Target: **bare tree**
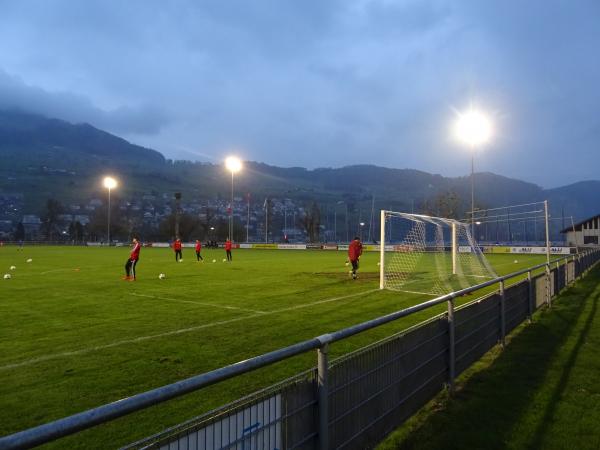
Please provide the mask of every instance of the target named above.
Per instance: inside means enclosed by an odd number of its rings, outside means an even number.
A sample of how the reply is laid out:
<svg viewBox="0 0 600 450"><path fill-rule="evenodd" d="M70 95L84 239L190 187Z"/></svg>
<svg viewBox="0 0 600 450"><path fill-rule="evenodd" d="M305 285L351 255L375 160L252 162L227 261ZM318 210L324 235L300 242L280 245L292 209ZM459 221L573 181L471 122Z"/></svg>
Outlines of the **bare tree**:
<svg viewBox="0 0 600 450"><path fill-rule="evenodd" d="M302 223L310 243L319 242L320 232L320 227L321 215L319 207L316 202L313 201L310 207L306 208L304 217L302 219Z"/></svg>

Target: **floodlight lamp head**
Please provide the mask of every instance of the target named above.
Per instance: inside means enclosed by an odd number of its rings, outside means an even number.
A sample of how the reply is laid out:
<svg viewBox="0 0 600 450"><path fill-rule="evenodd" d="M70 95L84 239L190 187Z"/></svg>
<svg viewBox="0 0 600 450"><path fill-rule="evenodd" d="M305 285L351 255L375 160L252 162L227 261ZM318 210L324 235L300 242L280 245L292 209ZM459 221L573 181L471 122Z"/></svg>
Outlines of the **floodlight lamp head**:
<svg viewBox="0 0 600 450"><path fill-rule="evenodd" d="M103 183L104 187L110 190L110 189L114 189L117 185L117 181L113 178L108 176L104 178Z"/></svg>
<svg viewBox="0 0 600 450"><path fill-rule="evenodd" d="M242 163L240 159L234 156L231 156L226 158L225 163L226 168L233 174L239 172L242 168Z"/></svg>
<svg viewBox="0 0 600 450"><path fill-rule="evenodd" d="M488 142L492 134L492 125L486 115L479 111L471 109L465 113L459 114L459 117L455 125L454 131L457 138L471 147L476 147Z"/></svg>

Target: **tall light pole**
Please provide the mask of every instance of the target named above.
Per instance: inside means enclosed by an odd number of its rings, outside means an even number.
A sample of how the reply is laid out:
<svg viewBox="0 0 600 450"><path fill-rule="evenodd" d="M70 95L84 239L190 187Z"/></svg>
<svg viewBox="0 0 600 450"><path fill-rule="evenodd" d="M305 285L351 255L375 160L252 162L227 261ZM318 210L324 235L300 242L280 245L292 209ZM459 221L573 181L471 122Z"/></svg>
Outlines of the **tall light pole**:
<svg viewBox="0 0 600 450"><path fill-rule="evenodd" d="M240 159L234 156L229 156L231 157L226 158L225 163L226 168L231 172L231 199L229 215L229 239L233 241L233 213L234 191L234 174L238 172L242 169L242 163Z"/></svg>
<svg viewBox="0 0 600 450"><path fill-rule="evenodd" d="M117 182L113 177L108 176L104 178L103 183L104 187L108 190L108 198L107 221L107 236L108 244L110 247L110 236L111 214L111 190L117 187Z"/></svg>
<svg viewBox="0 0 600 450"><path fill-rule="evenodd" d="M488 141L492 134L492 127L491 123L484 113L471 108L466 113L459 113L458 119L455 125L455 133L459 140L468 145L471 151L471 233L474 238L474 229L475 219L474 214L475 210L474 185L474 161L475 151Z"/></svg>

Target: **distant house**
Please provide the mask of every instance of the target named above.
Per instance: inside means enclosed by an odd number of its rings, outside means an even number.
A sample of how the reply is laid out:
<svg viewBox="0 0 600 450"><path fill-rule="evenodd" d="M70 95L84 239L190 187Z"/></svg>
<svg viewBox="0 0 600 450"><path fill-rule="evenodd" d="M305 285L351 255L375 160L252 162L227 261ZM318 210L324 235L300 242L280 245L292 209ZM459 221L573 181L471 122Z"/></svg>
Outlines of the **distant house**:
<svg viewBox="0 0 600 450"><path fill-rule="evenodd" d="M564 229L560 232L566 236L565 242L569 246L596 246L600 244L600 213L598 215L591 217Z"/></svg>
<svg viewBox="0 0 600 450"><path fill-rule="evenodd" d="M87 215L74 215L74 220L75 222L79 222L80 224L85 226L85 225L89 224L90 220L89 216Z"/></svg>

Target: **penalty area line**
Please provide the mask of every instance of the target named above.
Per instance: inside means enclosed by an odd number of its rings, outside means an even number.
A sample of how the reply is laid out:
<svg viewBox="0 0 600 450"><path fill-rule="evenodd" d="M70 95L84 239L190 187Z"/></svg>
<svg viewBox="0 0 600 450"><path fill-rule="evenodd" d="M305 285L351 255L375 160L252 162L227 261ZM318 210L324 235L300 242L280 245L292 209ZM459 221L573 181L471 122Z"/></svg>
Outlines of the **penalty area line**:
<svg viewBox="0 0 600 450"><path fill-rule="evenodd" d="M372 289L343 296L321 300L314 302L271 311L243 316L218 322L214 322L186 328L179 329L161 333L116 341L108 344L94 346L76 350L46 355L15 363L0 366L0 370L8 370L23 367L64 357L76 356L129 344L133 344L149 340L178 335L218 326L225 325L245 320L277 314L304 308L308 308L313 306L347 299L370 294L380 289Z"/></svg>

